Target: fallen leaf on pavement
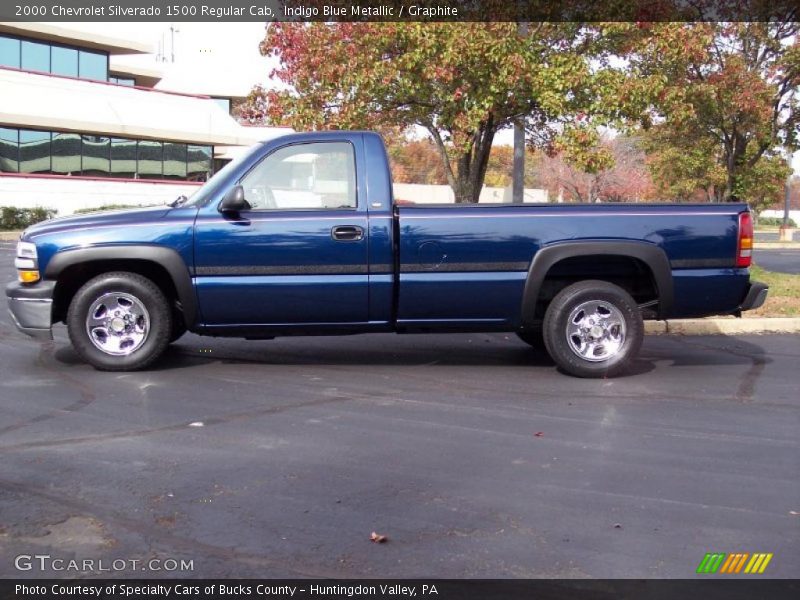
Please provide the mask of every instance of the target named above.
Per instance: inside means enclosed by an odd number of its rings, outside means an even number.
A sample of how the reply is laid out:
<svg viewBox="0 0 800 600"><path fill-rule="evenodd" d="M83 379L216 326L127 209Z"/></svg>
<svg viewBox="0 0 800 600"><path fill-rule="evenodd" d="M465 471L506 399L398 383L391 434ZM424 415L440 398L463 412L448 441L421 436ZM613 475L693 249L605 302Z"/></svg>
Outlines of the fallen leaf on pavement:
<svg viewBox="0 0 800 600"><path fill-rule="evenodd" d="M384 543L388 540L387 536L379 534L375 532L372 532L370 538L371 541L377 543Z"/></svg>

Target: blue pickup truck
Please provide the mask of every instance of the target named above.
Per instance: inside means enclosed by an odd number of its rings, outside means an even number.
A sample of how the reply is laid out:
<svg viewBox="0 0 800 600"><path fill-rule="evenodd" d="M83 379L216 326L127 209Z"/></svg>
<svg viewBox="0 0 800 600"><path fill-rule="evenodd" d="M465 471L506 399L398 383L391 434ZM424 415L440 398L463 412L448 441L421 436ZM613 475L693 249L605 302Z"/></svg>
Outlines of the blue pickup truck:
<svg viewBox="0 0 800 600"><path fill-rule="evenodd" d="M739 313L762 305L768 288L749 279L753 234L751 215L746 204L398 205L394 202L387 154L380 136L373 133L339 131L288 135L261 143L220 171L189 199L182 198L170 206L54 219L29 228L20 237L15 264L20 278L5 290L17 328L34 337L52 339L52 323L65 321L72 344L82 358L98 369L124 371L148 367L186 330L202 335L266 339L287 335L501 331L516 332L523 341L546 350L563 371L583 378L620 374L637 354L643 338L643 320Z"/></svg>

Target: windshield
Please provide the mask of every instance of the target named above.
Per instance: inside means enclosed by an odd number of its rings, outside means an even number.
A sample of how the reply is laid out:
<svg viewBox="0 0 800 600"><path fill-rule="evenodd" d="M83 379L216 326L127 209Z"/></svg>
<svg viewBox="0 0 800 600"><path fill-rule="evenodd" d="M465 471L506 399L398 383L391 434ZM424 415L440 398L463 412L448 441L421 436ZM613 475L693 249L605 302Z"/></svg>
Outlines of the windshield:
<svg viewBox="0 0 800 600"><path fill-rule="evenodd" d="M203 204L217 193L220 189L229 184L230 175L244 162L248 161L254 153L260 152L262 144L258 143L248 149L245 153L233 160L216 173L200 188L191 195L186 201L181 203L181 206L199 206Z"/></svg>

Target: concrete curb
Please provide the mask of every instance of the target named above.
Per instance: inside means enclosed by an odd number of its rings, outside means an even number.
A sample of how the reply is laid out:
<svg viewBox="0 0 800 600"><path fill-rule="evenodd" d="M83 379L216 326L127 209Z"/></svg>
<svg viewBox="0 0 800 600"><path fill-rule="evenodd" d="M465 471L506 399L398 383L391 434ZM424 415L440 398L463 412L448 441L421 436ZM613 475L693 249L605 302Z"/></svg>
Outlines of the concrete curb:
<svg viewBox="0 0 800 600"><path fill-rule="evenodd" d="M0 241L18 241L21 231L0 231Z"/></svg>
<svg viewBox="0 0 800 600"><path fill-rule="evenodd" d="M800 317L764 317L762 318L720 318L682 319L663 321L645 321L645 333L649 335L748 335L791 333L800 333Z"/></svg>

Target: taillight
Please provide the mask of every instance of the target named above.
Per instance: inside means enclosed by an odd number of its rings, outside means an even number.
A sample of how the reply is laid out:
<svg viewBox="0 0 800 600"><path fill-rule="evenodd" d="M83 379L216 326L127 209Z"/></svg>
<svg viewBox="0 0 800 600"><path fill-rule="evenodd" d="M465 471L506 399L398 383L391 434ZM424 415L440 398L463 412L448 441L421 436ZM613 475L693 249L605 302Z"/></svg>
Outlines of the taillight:
<svg viewBox="0 0 800 600"><path fill-rule="evenodd" d="M745 268L751 265L753 243L754 231L752 217L750 212L744 212L739 214L739 227L736 266Z"/></svg>

